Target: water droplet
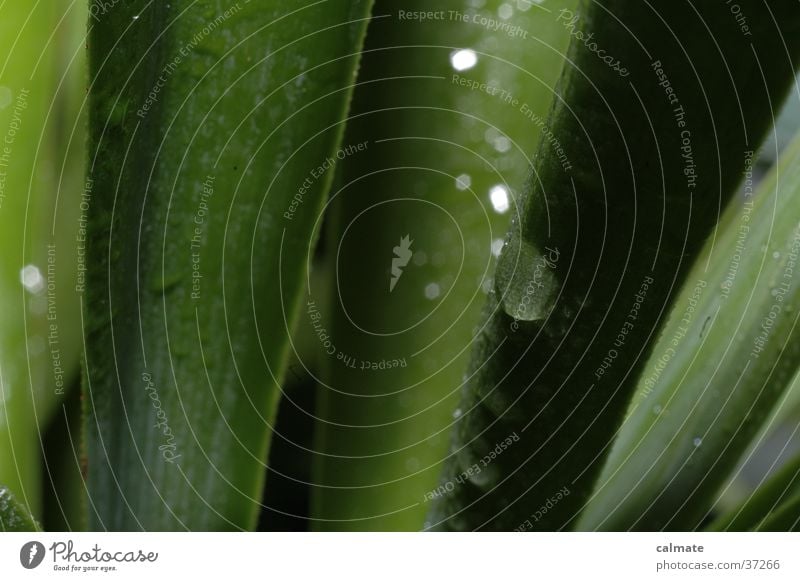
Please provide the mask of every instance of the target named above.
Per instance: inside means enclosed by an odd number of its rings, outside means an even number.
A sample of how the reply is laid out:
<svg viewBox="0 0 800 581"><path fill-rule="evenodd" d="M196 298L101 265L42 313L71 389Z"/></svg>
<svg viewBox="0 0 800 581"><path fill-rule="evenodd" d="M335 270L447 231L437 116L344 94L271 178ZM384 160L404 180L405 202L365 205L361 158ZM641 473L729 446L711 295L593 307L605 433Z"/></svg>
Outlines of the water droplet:
<svg viewBox="0 0 800 581"><path fill-rule="evenodd" d="M499 136L493 140L493 146L496 151L503 153L508 152L511 148L511 141L507 137L503 136Z"/></svg>
<svg viewBox="0 0 800 581"><path fill-rule="evenodd" d="M550 312L558 294L559 286L555 271L558 255L555 250L541 250L532 244L521 240L516 233L510 240L498 261L495 288L503 301L503 307L507 315L519 321L536 321L545 319ZM548 331L558 332L560 330L554 327Z"/></svg>
<svg viewBox="0 0 800 581"><path fill-rule="evenodd" d="M510 207L509 196L509 190L503 185L498 184L492 187L489 192L490 200L495 211L501 214L506 213Z"/></svg>
<svg viewBox="0 0 800 581"><path fill-rule="evenodd" d="M140 16L139 15L135 15L131 18L135 21L138 20Z"/></svg>
<svg viewBox="0 0 800 581"><path fill-rule="evenodd" d="M25 289L32 294L37 294L44 290L44 279L39 269L34 265L27 265L20 270L20 280Z"/></svg>
<svg viewBox="0 0 800 581"><path fill-rule="evenodd" d="M463 49L453 52L450 56L451 64L454 69L458 71L463 71L471 69L477 64L478 58L476 53L470 49Z"/></svg>
<svg viewBox="0 0 800 581"><path fill-rule="evenodd" d="M425 295L427 299L432 300L437 299L440 295L440 288L438 284L434 283L429 283L425 288Z"/></svg>
<svg viewBox="0 0 800 581"><path fill-rule="evenodd" d="M10 105L13 99L13 93L8 87L4 86L0 86L0 110L4 109Z"/></svg>
<svg viewBox="0 0 800 581"><path fill-rule="evenodd" d="M498 470L491 464L489 464L485 467L481 467L479 472L475 472L468 480L475 486L482 489L486 489L496 484L497 478L495 474Z"/></svg>
<svg viewBox="0 0 800 581"><path fill-rule="evenodd" d="M513 8L510 4L504 3L499 6L498 10L498 14L501 19L507 20L513 16Z"/></svg>
<svg viewBox="0 0 800 581"><path fill-rule="evenodd" d="M653 412L653 414L657 415L661 413L662 411L662 407L658 404L654 406L652 410Z"/></svg>
<svg viewBox="0 0 800 581"><path fill-rule="evenodd" d="M414 254L412 260L413 264L417 266L422 266L428 263L428 259L427 254L423 251L419 251Z"/></svg>
<svg viewBox="0 0 800 581"><path fill-rule="evenodd" d="M773 251L772 257L777 260L778 259L780 258L780 252L776 251L774 253Z"/></svg>
<svg viewBox="0 0 800 581"><path fill-rule="evenodd" d="M695 437L693 440L693 445L696 447L700 447L702 444L702 438L698 437Z"/></svg>
<svg viewBox="0 0 800 581"><path fill-rule="evenodd" d="M466 190L470 187L472 182L471 177L467 174L460 174L456 179L456 188L462 191Z"/></svg>
<svg viewBox="0 0 800 581"><path fill-rule="evenodd" d="M498 238L492 241L491 248L491 252L495 257L499 257L505 244L503 238Z"/></svg>
<svg viewBox="0 0 800 581"><path fill-rule="evenodd" d="M457 408L453 413L452 415L454 419L457 419L461 417L462 413L462 412L460 408Z"/></svg>

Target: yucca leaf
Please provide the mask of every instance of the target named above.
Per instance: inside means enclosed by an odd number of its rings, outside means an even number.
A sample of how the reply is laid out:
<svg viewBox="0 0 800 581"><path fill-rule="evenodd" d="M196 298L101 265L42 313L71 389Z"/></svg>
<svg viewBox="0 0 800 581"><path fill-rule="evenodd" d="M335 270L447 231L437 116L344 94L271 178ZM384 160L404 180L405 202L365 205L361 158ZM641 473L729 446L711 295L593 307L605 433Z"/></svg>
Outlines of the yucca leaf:
<svg viewBox="0 0 800 581"><path fill-rule="evenodd" d="M310 286L301 325L325 329L337 351L329 355L315 334L317 359L323 361L326 381L320 386L313 505L314 527L333 530L421 530L445 458L476 321L490 284L491 271L510 218L517 210L515 189L530 169L528 155L548 128L541 127L563 59L568 34L546 7L490 0L477 9L467 9L452 3L445 8L420 0L402 3L377 1L344 144L368 143L368 148L344 160L331 205L332 219L326 246L333 268L330 287ZM480 22L502 22L497 15L513 5L513 15L502 30L491 33ZM430 14L421 22L413 14Z"/></svg>
<svg viewBox="0 0 800 581"><path fill-rule="evenodd" d="M800 493L796 493L780 506L767 518L761 523L758 526L755 530L760 531L783 532L795 532L800 531Z"/></svg>
<svg viewBox="0 0 800 581"><path fill-rule="evenodd" d="M141 0L90 13L90 200L85 300L89 475L93 529L214 530L253 528L259 510L269 435L315 219L324 200L333 172L317 170L336 151L371 2L223 2L180 0L149 2Z"/></svg>
<svg viewBox="0 0 800 581"><path fill-rule="evenodd" d="M709 529L713 531L725 531L768 530L761 527L771 520L773 516L778 517L780 512L791 503L794 498L800 495L800 455L785 464L775 475L774 475L756 489L753 494L735 508L713 522ZM800 517L800 513L795 513L795 517Z"/></svg>
<svg viewBox="0 0 800 581"><path fill-rule="evenodd" d="M47 242L66 240L66 229L52 226L52 214L58 182L55 168L60 160L56 148L65 131L61 126L63 107L55 89L59 79L54 74L61 48L56 42L59 13L54 3L5 3L0 6L0 52L3 56L0 68L0 249L0 390L0 479L35 516L41 515L41 433L64 395L65 385L64 377L77 370L77 352L79 328L69 316L70 304L65 290L68 285L66 279L55 280L50 265ZM65 252L59 266L64 274L69 268L69 255Z"/></svg>
<svg viewBox="0 0 800 581"><path fill-rule="evenodd" d="M744 204L736 200L727 211L722 227L710 240L693 268L644 370L627 419L620 432L598 484L598 490L581 519L580 528L627 529L685 529L699 526L707 513L711 499L773 409L796 372L800 353L800 333L796 330L800 292L796 263L800 249L800 218L795 210L800 206L800 138L785 152L784 157L755 193L746 179Z"/></svg>
<svg viewBox="0 0 800 581"><path fill-rule="evenodd" d="M538 150L534 173L523 196L521 217L515 224L498 265L495 289L486 309L461 407L463 412L442 484L467 479L439 502L431 516L435 528L550 530L571 526L590 494L656 335L654 331L740 178L747 152L757 147L772 119L772 113L795 75L792 66L800 47L800 12L793 1L738 3L750 18L746 37L725 4L690 2L650 3L627 0L584 1L576 11L553 11L553 16L574 38L549 123L573 169L565 170L559 153L543 142ZM478 478L470 478L469 468L485 460L487 465ZM502 446L513 432L521 442Z"/></svg>
<svg viewBox="0 0 800 581"><path fill-rule="evenodd" d="M14 496L7 487L0 486L0 532L34 532L40 530L40 528L29 512Z"/></svg>

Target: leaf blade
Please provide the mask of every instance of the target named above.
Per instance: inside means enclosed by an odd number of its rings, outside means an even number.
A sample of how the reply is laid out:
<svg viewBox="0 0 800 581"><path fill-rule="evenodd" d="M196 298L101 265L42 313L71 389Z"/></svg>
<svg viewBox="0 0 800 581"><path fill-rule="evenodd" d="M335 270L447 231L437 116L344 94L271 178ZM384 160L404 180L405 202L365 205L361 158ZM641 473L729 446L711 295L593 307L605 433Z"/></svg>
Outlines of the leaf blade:
<svg viewBox="0 0 800 581"><path fill-rule="evenodd" d="M86 289L89 485L96 512L91 518L91 528L163 530L231 530L253 528L259 510L268 442L300 283L317 207L322 206L329 182L327 175L299 194L304 180L336 147L370 5L368 1L349 3L238 4L222 13L191 1L118 6L99 16L90 40L92 90L90 175L96 192L89 212L91 266ZM131 81L120 88L119 78Z"/></svg>
<svg viewBox="0 0 800 581"><path fill-rule="evenodd" d="M734 203L728 210L725 229L709 242L694 268L659 341L635 397L628 421L620 432L601 479L602 490L589 506L581 522L581 527L662 527L693 528L700 525L709 501L794 376L800 348L800 337L793 329L797 321L790 308L800 300L797 283L783 277L800 235L800 226L791 212L800 199L800 176L794 167L800 157L800 141L795 140L783 159L742 207ZM666 367L656 376L658 359L674 352ZM627 496L623 482L637 482L637 493ZM651 412L652 405L658 406L658 413Z"/></svg>
<svg viewBox="0 0 800 581"><path fill-rule="evenodd" d="M431 515L436 528L461 530L484 529L552 530L571 527L586 502L635 385L635 379L654 340L653 331L716 220L718 206L732 195L744 153L762 138L768 126L770 103L784 94L794 74L790 63L775 61L763 79L753 75L765 54L784 54L776 38L791 38L799 23L791 3L780 3L779 30L769 16L755 24L752 44L741 42L739 30L720 7L683 4L665 9L638 2L583 2L574 13L562 11L557 17L573 34L569 63L549 123L573 166L565 171L558 153L540 146L536 168L525 192L523 222L514 225L498 267L496 290L485 310L485 325L472 364L462 406L466 413L459 425L443 484L463 477L475 463L488 456L511 433L518 433L523 440L492 460L490 476L442 497ZM730 80L703 83L729 62ZM601 48L612 57L608 67L596 51ZM756 16L760 2L752 2L747 8ZM738 108L740 90L750 98ZM554 504L552 498L563 490L568 491ZM799 49L792 41L791 55Z"/></svg>

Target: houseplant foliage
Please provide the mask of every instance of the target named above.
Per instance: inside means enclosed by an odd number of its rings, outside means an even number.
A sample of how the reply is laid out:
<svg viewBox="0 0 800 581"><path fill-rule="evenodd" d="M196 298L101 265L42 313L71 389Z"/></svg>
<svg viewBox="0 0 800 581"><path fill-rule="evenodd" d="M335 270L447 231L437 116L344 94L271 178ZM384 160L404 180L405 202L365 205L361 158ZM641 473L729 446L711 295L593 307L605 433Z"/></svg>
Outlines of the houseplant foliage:
<svg viewBox="0 0 800 581"><path fill-rule="evenodd" d="M412 20L406 15L423 13L432 6L422 1L399 3L378 1L374 9L344 144L366 144L366 149L341 161L329 208L330 226L325 246L331 276L310 285L307 312L299 324L328 333L333 349L328 349L314 337L320 368L312 516L316 528L331 530L420 530L447 453L451 428L458 414L459 389L468 360L476 320L485 298L495 259L516 204L517 189L530 169L530 153L544 130L540 126L550 103L568 39L566 29L554 25L551 13L534 7L518 12L512 28L490 33L460 8L440 13L444 20ZM404 239L410 241L408 263L393 273L391 268ZM483 5L480 16L495 15L504 2L493 0Z"/></svg>
<svg viewBox="0 0 800 581"><path fill-rule="evenodd" d="M98 15L89 35L90 109L89 177L93 185L86 297L86 397L89 494L94 506L90 527L127 530L238 529L254 527L264 478L266 449L304 266L314 218L330 182L330 173L297 191L309 174L336 149L370 6L368 1L317 3L240 2L222 10L219 3L178 1L168 3L128 2Z"/></svg>
<svg viewBox="0 0 800 581"><path fill-rule="evenodd" d="M581 528L651 528L694 529L701 525L717 490L792 380L800 348L794 311L800 289L794 270L800 246L800 224L795 209L800 204L799 141L795 142L755 193L746 185L744 203L737 200L728 208L716 237L710 238L691 271L657 343L633 398L627 419L618 435L598 483L599 491L581 515Z"/></svg>
<svg viewBox="0 0 800 581"><path fill-rule="evenodd" d="M0 263L0 466L0 486L6 486L26 512L41 520L44 516L46 491L58 477L43 462L48 427L63 416L65 399L77 380L81 339L78 296L73 291L75 267L73 248L76 234L78 209L77 192L83 180L82 154L85 143L71 139L84 95L84 71L80 66L84 49L82 28L85 24L86 10L47 3L32 5L16 3L0 7L0 44L4 58L0 70L0 245L3 254ZM63 457L73 462L77 451L65 448ZM76 517L81 507L77 502L73 511L64 510Z"/></svg>
<svg viewBox="0 0 800 581"><path fill-rule="evenodd" d="M0 530L387 530L647 530L786 531L800 528L800 391L797 258L800 247L800 139L783 148L800 126L800 94L795 77L800 48L800 9L795 0L692 1L576 0L351 1L191 0L79 2L0 3L0 130L0 176Z"/></svg>
<svg viewBox="0 0 800 581"><path fill-rule="evenodd" d="M456 428L451 458L442 483L452 482L493 452L514 432L522 439L496 458L478 479L469 479L442 497L432 514L432 526L444 529L514 529L527 522L536 530L565 528L585 505L654 340L656 327L742 175L746 156L762 139L793 77L792 58L796 58L800 15L791 1L772 4L777 20L757 2L741 4L752 19L752 36L744 43L741 29L728 12L710 4L659 5L613 1L582 3L574 14L561 13L575 34L550 122L574 163L573 171L564 171L558 155L542 142L524 198L521 218L513 227L497 270L495 292L490 297L462 403L464 417ZM557 504L532 522L527 519L563 489ZM786 54L791 58L771 59L768 68L760 63L767 55Z"/></svg>

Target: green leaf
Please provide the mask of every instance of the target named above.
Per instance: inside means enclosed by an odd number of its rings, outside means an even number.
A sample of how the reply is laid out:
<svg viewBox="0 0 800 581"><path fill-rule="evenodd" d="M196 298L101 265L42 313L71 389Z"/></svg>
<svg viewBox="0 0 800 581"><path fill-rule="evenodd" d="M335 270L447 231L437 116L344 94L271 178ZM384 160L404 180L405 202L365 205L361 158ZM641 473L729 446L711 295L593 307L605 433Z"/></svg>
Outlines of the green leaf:
<svg viewBox="0 0 800 581"><path fill-rule="evenodd" d="M91 515L90 528L120 530L220 530L253 528L259 509L268 441L311 236L313 223L323 203L333 172L316 170L336 151L371 2L238 2L223 8L218 2L174 0L170 2L126 2L96 13L90 21L90 142L87 270L84 303L87 334L86 393Z"/></svg>
<svg viewBox="0 0 800 581"><path fill-rule="evenodd" d="M683 2L657 5L630 0L584 1L575 12L553 11L553 17L573 35L569 58L548 125L564 150L555 150L545 141L539 145L534 173L522 198L522 210L499 262L494 293L489 298L462 402L462 414L441 486L454 488L441 496L430 517L436 529L552 530L571 526L588 498L653 342L656 327L740 178L746 153L760 142L771 120L771 105L780 99L795 75L787 54L798 55L800 14L792 1L773 2L767 12L759 0L739 3L749 19L751 35L745 36L725 4ZM507 444L514 433L521 441Z"/></svg>
<svg viewBox="0 0 800 581"><path fill-rule="evenodd" d="M35 532L40 530L40 528L29 512L29 510L18 501L8 488L0 485L0 531L5 532Z"/></svg>
<svg viewBox="0 0 800 581"><path fill-rule="evenodd" d="M755 530L761 531L782 532L795 532L800 531L800 493L793 496L775 510L775 512L762 522Z"/></svg>
<svg viewBox="0 0 800 581"><path fill-rule="evenodd" d="M489 287L495 257L515 209L516 185L522 183L531 163L527 155L544 135L538 120L545 119L567 43L567 31L556 23L550 10L534 4L525 11L517 9L504 30L492 35L480 22L496 19L502 0L490 0L477 10L445 10L421 0L402 3L378 1L370 28L344 145L363 143L367 148L341 161L326 248L333 267L328 287L310 286L301 325L324 330L336 349L332 354L314 335L316 358L323 361L325 382L320 384L312 512L315 528L329 530L421 530L445 459L475 324ZM395 253L407 236L409 256L404 266ZM459 59L475 55L474 66L458 71ZM428 11L431 17L423 22L408 16ZM499 209L492 207L491 191ZM399 271L391 272L396 258Z"/></svg>
<svg viewBox="0 0 800 581"><path fill-rule="evenodd" d="M800 455L788 462L774 475L756 489L753 494L738 506L713 522L708 530L715 531L730 531L765 530L764 525L771 521L773 517L780 517L783 509L791 505L794 499L800 495ZM795 512L793 517L797 518L800 513ZM778 520L772 523L777 524Z"/></svg>
<svg viewBox="0 0 800 581"><path fill-rule="evenodd" d="M59 185L74 187L74 181L59 182L56 171L61 161L58 148L66 132L62 124L67 118L62 96L56 89L62 73L59 60L66 45L61 45L60 15L55 3L5 3L0 6L0 54L4 55L0 73L0 246L2 253L0 264L0 429L0 480L38 516L41 512L41 434L63 397L68 376L77 372L80 328L70 316L78 304L68 297L67 273L74 268L67 254L55 265L47 247L48 243L67 241L69 227L53 226L53 208Z"/></svg>
<svg viewBox="0 0 800 581"><path fill-rule="evenodd" d="M723 220L724 227L710 239L690 274L642 376L626 420L598 483L598 492L582 515L581 529L690 529L699 526L707 513L711 499L769 415L794 376L800 354L800 333L796 330L800 288L796 263L800 246L800 221L795 210L800 204L800 142L798 138L754 194L752 184L745 182L745 201L732 204Z"/></svg>

